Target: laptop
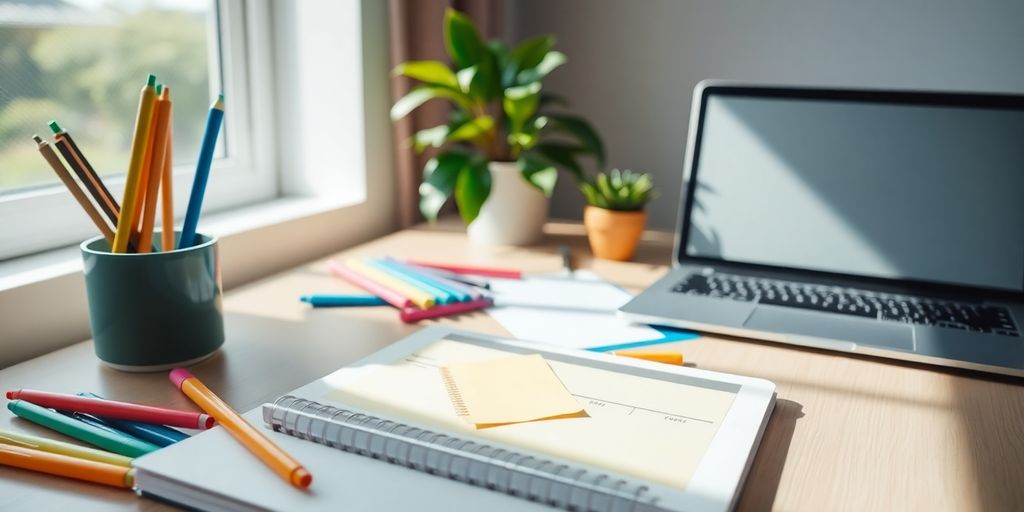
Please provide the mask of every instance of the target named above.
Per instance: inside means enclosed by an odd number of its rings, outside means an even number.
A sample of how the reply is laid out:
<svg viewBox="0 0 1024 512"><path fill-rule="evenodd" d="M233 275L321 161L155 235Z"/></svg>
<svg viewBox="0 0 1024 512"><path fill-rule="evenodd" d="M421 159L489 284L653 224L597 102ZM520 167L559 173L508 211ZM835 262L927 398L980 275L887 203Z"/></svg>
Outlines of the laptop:
<svg viewBox="0 0 1024 512"><path fill-rule="evenodd" d="M1024 376L1024 131L1024 96L1006 95L751 86L704 81L695 88L685 160L685 175L672 271L620 309L620 315L637 322L1012 375Z"/></svg>

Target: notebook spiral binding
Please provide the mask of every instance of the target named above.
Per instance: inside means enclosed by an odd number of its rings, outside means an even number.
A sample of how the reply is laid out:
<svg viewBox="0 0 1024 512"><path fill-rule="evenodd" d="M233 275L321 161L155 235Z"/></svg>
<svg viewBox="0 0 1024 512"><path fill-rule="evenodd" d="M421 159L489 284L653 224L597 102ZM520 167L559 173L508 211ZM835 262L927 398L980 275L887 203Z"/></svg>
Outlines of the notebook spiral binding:
<svg viewBox="0 0 1024 512"><path fill-rule="evenodd" d="M649 488L603 474L497 448L473 441L461 439L372 416L286 395L262 407L263 420L273 430L302 439L493 490L566 510L596 512L650 512L663 510L649 493Z"/></svg>

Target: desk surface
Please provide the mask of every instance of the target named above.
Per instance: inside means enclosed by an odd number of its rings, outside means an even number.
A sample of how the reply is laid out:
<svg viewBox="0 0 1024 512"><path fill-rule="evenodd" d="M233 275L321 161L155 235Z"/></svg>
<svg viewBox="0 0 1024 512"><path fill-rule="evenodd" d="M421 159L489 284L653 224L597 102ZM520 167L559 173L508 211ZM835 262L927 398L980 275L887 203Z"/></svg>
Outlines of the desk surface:
<svg viewBox="0 0 1024 512"><path fill-rule="evenodd" d="M778 401L739 502L739 510L1024 510L1024 382L752 341L707 337L679 344L689 360L701 368L765 378L777 383ZM353 287L329 276L322 260L235 290L225 296L227 343L219 353L192 370L238 410L247 410L370 353L418 329L400 323L390 308L334 309L312 310L297 300L301 294L353 292ZM670 259L671 236L647 233L634 264L591 260L580 225L548 224L545 243L531 248L488 248L471 246L460 230L447 227L406 230L346 251L345 255L414 255L420 259L512 266L536 273L560 270L559 243L571 245L577 265L636 292L663 274ZM161 374L127 374L104 367L93 355L91 342L83 342L0 371L0 390L25 387L67 392L89 390L111 398L187 408L189 404ZM0 466L0 510L164 510L166 506L124 492ZM499 334L508 334L483 312L443 321L457 327ZM4 408L0 428L60 437L14 417Z"/></svg>

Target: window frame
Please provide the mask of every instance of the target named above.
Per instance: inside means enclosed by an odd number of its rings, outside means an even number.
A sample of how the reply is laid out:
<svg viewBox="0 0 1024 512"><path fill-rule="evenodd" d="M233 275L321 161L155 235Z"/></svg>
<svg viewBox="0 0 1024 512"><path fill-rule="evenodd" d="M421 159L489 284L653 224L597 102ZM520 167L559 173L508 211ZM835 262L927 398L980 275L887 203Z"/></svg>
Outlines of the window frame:
<svg viewBox="0 0 1024 512"><path fill-rule="evenodd" d="M276 146L273 127L273 91L270 54L253 45L267 46L272 28L266 23L268 7L267 3L238 0L211 0L212 11L208 18L210 49L209 58L211 97L219 90L224 92L226 107L223 133L217 147L227 149L222 157L215 158L203 205L204 214L274 198L280 196L280 180L275 156ZM0 254L0 261L78 243L97 235L97 231L66 188L59 182L0 195ZM175 165L173 172L175 213L178 223L183 218L195 172L194 164ZM106 178L105 183L119 201L123 193L125 176ZM236 98L243 103L233 109L232 100ZM40 136L46 127L40 126Z"/></svg>

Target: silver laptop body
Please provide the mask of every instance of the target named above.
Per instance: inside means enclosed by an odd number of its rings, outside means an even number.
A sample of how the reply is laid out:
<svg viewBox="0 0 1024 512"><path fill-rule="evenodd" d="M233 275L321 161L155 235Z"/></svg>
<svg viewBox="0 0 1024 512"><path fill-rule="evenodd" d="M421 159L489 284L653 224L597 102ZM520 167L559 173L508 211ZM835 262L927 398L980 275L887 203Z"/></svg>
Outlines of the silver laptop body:
<svg viewBox="0 0 1024 512"><path fill-rule="evenodd" d="M673 268L664 277L619 310L622 316L637 322L1012 375L1024 376L1024 111L1024 96L768 87L706 81L695 88L685 160L685 172Z"/></svg>

